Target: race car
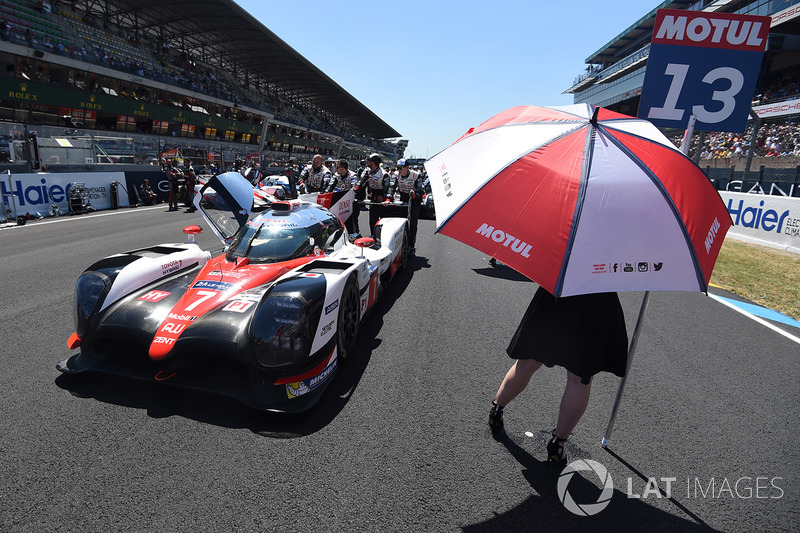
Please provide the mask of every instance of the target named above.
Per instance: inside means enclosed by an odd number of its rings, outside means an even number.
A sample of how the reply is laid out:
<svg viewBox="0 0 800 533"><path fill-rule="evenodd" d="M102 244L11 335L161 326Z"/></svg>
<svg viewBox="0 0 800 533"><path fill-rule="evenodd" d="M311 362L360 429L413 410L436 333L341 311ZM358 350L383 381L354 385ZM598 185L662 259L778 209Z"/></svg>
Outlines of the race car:
<svg viewBox="0 0 800 533"><path fill-rule="evenodd" d="M195 204L216 235L227 245L223 253L215 257L195 244L193 236L203 230L198 226L185 227L188 243L160 245L110 256L89 266L77 280L74 299L74 332L68 342L69 349L80 351L57 365L59 371L73 374L91 371L127 376L228 395L258 409L279 412L299 412L310 408L319 400L339 366L352 355L362 321L394 275L406 264L408 253L408 224L405 218L384 218L376 225L375 238L357 238L353 243L336 213L353 209L348 198L329 208L301 200L273 202L269 209L253 214L253 188L239 173L231 172L210 178L204 187L213 188L231 210L221 210L204 199L203 189L195 198Z"/></svg>

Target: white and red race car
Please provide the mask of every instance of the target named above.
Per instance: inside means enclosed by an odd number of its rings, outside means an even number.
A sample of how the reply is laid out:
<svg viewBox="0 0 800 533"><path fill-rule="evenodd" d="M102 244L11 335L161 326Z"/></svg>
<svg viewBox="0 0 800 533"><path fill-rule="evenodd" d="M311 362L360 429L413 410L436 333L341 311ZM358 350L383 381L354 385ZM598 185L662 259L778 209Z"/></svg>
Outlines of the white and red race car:
<svg viewBox="0 0 800 533"><path fill-rule="evenodd" d="M91 265L78 279L75 292L75 331L67 344L78 352L56 366L64 373L98 372L123 375L166 384L222 393L259 409L286 412L303 411L317 403L341 363L353 353L362 321L392 278L406 264L408 251L408 224L405 218L382 218L375 230L376 238L351 239L334 210L346 210L341 201L330 209L303 200L277 201L258 213L253 212L253 186L237 172L210 177L193 201L214 232L227 245L223 253L214 258L195 243L192 235L203 230L198 225L185 228L190 242L165 244L113 255ZM207 201L206 192L214 188L216 201Z"/></svg>

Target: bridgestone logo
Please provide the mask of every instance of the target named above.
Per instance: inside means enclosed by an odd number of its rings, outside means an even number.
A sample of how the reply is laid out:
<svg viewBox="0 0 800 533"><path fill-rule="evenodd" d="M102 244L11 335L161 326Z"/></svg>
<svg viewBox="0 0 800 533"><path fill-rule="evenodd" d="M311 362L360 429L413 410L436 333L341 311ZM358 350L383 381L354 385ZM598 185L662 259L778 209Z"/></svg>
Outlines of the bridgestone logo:
<svg viewBox="0 0 800 533"><path fill-rule="evenodd" d="M497 243L502 243L506 248L510 247L511 251L519 254L526 258L530 258L529 252L530 253L532 246L508 233L484 223L475 231L485 237L489 238Z"/></svg>

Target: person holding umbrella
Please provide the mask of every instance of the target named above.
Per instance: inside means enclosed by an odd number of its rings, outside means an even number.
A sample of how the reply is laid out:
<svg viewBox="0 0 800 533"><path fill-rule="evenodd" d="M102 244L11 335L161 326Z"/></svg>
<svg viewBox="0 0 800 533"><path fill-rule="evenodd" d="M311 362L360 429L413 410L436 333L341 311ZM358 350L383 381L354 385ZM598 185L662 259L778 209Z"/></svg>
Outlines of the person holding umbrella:
<svg viewBox="0 0 800 533"><path fill-rule="evenodd" d="M540 286L506 352L517 361L508 372L496 394L488 421L494 430L503 430L502 409L524 389L540 365L565 367L568 378L552 440L548 444L548 459L564 464L563 444L587 407L592 377L603 370L622 376L603 444L607 446L642 326L650 291L706 291L726 232L733 225L725 204L703 171L650 122L586 103L567 106L515 106L466 131L457 141L425 163L436 202L437 231L462 242L516 270ZM627 333L616 293L622 291L645 291L627 355ZM509 183L514 183L515 194L507 195Z"/></svg>
<svg viewBox="0 0 800 533"><path fill-rule="evenodd" d="M503 409L526 388L532 376L543 364L549 367L560 366L567 370L567 383L561 400L557 423L547 447L548 460L561 465L567 464L563 448L565 442L585 411L589 401L592 377L600 371L607 371L621 377L625 376L627 358L628 340L623 311L616 293L598 293L556 298L544 289L539 287L507 349L508 355L516 361L504 378L493 400L489 416L489 424L495 434L503 430Z"/></svg>

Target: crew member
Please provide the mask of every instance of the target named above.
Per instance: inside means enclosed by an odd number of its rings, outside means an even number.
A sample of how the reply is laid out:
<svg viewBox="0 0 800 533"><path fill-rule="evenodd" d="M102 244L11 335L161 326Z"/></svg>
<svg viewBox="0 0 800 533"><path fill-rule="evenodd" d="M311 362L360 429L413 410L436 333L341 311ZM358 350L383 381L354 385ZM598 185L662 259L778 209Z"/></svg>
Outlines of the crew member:
<svg viewBox="0 0 800 533"><path fill-rule="evenodd" d="M169 207L168 211L178 211L178 197L179 179L181 175L180 169L174 164L174 160L166 160L163 169L167 176L169 187L169 195L168 199Z"/></svg>
<svg viewBox="0 0 800 533"><path fill-rule="evenodd" d="M375 153L367 158L366 166L368 170L365 172L366 178L367 198L371 203L369 213L370 232L373 237L375 226L381 217L382 211L382 206L381 204L388 201L387 195L390 184L390 176L380 167L382 160L379 154Z"/></svg>
<svg viewBox="0 0 800 533"><path fill-rule="evenodd" d="M366 167L366 159L361 159L359 167L356 172L356 184L354 185L355 193L356 202L363 202L366 197L366 182L368 173L368 169ZM363 206L359 205L360 210Z"/></svg>
<svg viewBox="0 0 800 533"><path fill-rule="evenodd" d="M409 204L408 216L410 229L409 234L409 255L413 257L415 254L415 244L417 232L418 219L421 206L422 197L425 192L424 185L424 181L420 173L415 170L410 170L409 165L406 159L402 159L397 162L398 171L393 189L389 196L392 197L395 192L399 193L401 202Z"/></svg>
<svg viewBox="0 0 800 533"><path fill-rule="evenodd" d="M288 161L286 165L285 171L285 175L287 178L289 189L288 193L290 198L295 199L298 197L297 184L298 186L298 176L296 164L296 159L292 157Z"/></svg>
<svg viewBox="0 0 800 533"><path fill-rule="evenodd" d="M312 164L306 167L301 173L300 180L304 182L308 193L319 192L324 192L331 178L331 172L323 163L323 159L322 155L318 154L312 158Z"/></svg>
<svg viewBox="0 0 800 533"><path fill-rule="evenodd" d="M138 188L139 196L141 201L143 205L152 205L160 203L161 201L160 197L154 192L149 183L149 179L145 178L142 183Z"/></svg>

